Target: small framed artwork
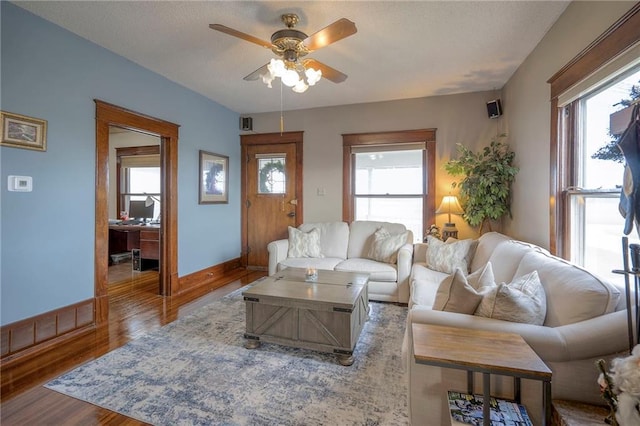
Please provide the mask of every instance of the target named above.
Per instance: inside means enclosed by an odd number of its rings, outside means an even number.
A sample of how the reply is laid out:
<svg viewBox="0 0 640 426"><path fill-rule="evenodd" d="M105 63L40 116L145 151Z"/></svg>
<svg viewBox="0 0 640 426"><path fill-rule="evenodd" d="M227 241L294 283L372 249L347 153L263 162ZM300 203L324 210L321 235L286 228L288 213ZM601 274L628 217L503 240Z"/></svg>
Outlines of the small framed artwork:
<svg viewBox="0 0 640 426"><path fill-rule="evenodd" d="M0 111L0 124L1 134L0 145L42 151L46 151L46 143L47 121L8 112Z"/></svg>
<svg viewBox="0 0 640 426"><path fill-rule="evenodd" d="M229 174L228 169L229 157L200 150L199 155L199 204L215 204L228 203L228 178Z"/></svg>

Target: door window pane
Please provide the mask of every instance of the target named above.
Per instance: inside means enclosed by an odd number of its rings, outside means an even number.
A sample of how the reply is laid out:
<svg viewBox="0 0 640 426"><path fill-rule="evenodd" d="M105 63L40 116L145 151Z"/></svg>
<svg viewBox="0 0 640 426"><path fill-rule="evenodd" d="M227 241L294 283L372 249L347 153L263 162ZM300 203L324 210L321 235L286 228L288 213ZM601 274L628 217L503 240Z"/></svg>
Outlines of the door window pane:
<svg viewBox="0 0 640 426"><path fill-rule="evenodd" d="M257 164L258 166L258 193L263 194L284 194L286 191L285 157L271 157L269 158L258 158Z"/></svg>

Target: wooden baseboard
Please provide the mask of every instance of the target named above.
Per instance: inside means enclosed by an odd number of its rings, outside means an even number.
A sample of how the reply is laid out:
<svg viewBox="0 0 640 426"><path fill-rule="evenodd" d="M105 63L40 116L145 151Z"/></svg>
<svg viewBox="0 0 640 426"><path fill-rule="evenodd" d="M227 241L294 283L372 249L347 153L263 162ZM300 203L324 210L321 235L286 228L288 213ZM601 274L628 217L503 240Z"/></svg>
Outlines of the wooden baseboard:
<svg viewBox="0 0 640 426"><path fill-rule="evenodd" d="M225 262L184 276L179 278L177 295L178 294L198 288L202 286L209 285L216 280L224 276L226 272L236 269L241 267L240 258L236 258Z"/></svg>
<svg viewBox="0 0 640 426"><path fill-rule="evenodd" d="M1 352L0 361L3 367L23 359L34 356L61 344L86 332L92 331L103 324L108 322L107 297L90 299L29 318L0 327L0 342ZM193 290L205 286L210 286L217 280L223 277L227 272L241 267L240 258L236 258L182 277L171 277L178 280L178 294ZM220 280L219 286L224 285L224 281Z"/></svg>
<svg viewBox="0 0 640 426"><path fill-rule="evenodd" d="M45 350L65 340L70 335L74 335L78 332L83 332L88 329L93 329L95 325L95 298L83 301L16 322L0 327L1 343L0 343L2 363L8 362L28 352Z"/></svg>

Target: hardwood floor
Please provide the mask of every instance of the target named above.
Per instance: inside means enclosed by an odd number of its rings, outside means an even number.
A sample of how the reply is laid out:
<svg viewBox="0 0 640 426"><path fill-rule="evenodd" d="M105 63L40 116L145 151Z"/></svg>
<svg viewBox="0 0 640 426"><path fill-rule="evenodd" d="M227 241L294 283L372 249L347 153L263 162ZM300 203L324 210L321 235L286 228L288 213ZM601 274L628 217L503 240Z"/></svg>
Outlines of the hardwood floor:
<svg viewBox="0 0 640 426"><path fill-rule="evenodd" d="M98 407L44 388L43 384L60 375L123 345L129 341L187 315L201 307L265 275L265 272L238 269L228 273L222 278L208 285L183 295L163 298L157 294L158 274L134 274L131 279L109 284L109 320L108 325L77 338L62 347L50 351L29 362L16 363L7 368L3 366L1 374L0 407L0 422L3 426L20 425L140 425L144 423Z"/></svg>

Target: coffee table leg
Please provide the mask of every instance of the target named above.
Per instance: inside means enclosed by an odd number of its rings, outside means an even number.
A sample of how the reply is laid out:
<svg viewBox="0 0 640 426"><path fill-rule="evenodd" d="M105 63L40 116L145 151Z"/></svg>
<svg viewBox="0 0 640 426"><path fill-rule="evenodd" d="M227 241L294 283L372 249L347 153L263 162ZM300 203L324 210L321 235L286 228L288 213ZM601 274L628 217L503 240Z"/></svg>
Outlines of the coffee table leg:
<svg viewBox="0 0 640 426"><path fill-rule="evenodd" d="M246 338L245 343L245 345L244 345L246 349L255 349L261 346L261 342L257 339Z"/></svg>
<svg viewBox="0 0 640 426"><path fill-rule="evenodd" d="M354 359L353 355L341 354L337 354L337 358L339 363L344 366L350 366L354 363Z"/></svg>
<svg viewBox="0 0 640 426"><path fill-rule="evenodd" d="M490 373L483 373L483 426L491 426L490 413Z"/></svg>

